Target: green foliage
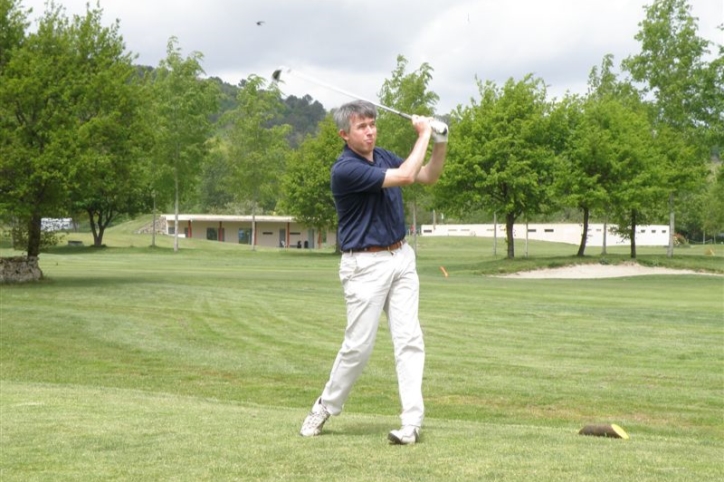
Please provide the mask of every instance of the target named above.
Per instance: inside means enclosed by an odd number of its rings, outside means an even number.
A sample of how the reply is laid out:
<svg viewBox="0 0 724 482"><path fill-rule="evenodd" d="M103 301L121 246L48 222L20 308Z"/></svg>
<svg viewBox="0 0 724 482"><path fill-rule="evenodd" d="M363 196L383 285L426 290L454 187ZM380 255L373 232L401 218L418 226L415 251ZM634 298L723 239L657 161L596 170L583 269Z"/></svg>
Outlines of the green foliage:
<svg viewBox="0 0 724 482"><path fill-rule="evenodd" d="M641 43L641 52L626 59L623 65L631 73L633 80L644 83L646 92L651 92L656 100L656 119L679 129L693 128L702 117L705 109L701 87L702 76L706 68L702 57L707 51L708 41L697 36L697 23L695 18L691 16L691 9L688 0L656 0L645 8L646 18L639 24L641 29L634 38Z"/></svg>
<svg viewBox="0 0 724 482"><path fill-rule="evenodd" d="M335 206L330 187L330 171L332 166L341 152L344 143L339 136L336 125L330 114L321 123L318 135L314 137L308 136L300 146L289 158L282 184L283 201L279 206L285 213L289 213L299 221L321 231L335 227L337 222Z"/></svg>
<svg viewBox="0 0 724 482"><path fill-rule="evenodd" d="M522 215L532 216L550 209L556 203L553 194L553 176L557 169L558 157L549 138L551 131L550 105L547 101L544 82L529 75L518 83L511 79L501 88L490 82L484 84L478 80L480 100L466 107L460 107L452 114L451 127L456 133L456 141L450 143L445 173L434 190L439 204L458 216L466 211L482 209L505 215L508 239L512 241L512 225ZM508 242L508 258L514 257L514 243Z"/></svg>
<svg viewBox="0 0 724 482"><path fill-rule="evenodd" d="M293 96L288 96L283 100L284 108L279 118L273 121L273 125L289 125L290 127L287 138L291 147L296 148L301 144L308 135L315 135L320 128L319 124L323 121L326 115L326 111L320 102L314 100L310 95L306 95L300 98Z"/></svg>
<svg viewBox="0 0 724 482"><path fill-rule="evenodd" d="M279 196L279 188L289 150L287 138L291 128L287 125L274 125L284 107L280 99L278 87L273 82L268 86L263 78L251 74L239 91L237 99L239 107L227 113L225 120L231 126L228 135L228 161L231 169L226 185L233 188L236 202L249 201L252 206L252 215L256 214L257 207L273 208Z"/></svg>
<svg viewBox="0 0 724 482"><path fill-rule="evenodd" d="M79 94L74 97L79 125L77 136L77 156L81 166L75 174L70 195L73 213L83 212L88 215L94 235L94 246L102 247L104 231L116 217L126 214L133 216L150 207L151 199L146 176L149 170L145 165L149 160L145 154L150 148L148 125L145 120L148 116L148 108L141 82L132 63L133 57L124 51L125 47L117 23L107 29L101 25L102 10L89 10L84 17L76 18L72 30L75 41L75 70L79 75L74 87Z"/></svg>
<svg viewBox="0 0 724 482"><path fill-rule="evenodd" d="M415 71L406 74L408 62L406 58L400 55L397 59L397 67L393 70L391 78L385 80L379 94L380 103L400 111L425 116L433 115L435 105L439 99L438 95L428 90L428 86L432 79L433 68L425 62ZM412 149L417 138L416 132L411 128L410 121L387 111L380 110L377 124L378 128L378 145L394 152L404 158Z"/></svg>
<svg viewBox="0 0 724 482"><path fill-rule="evenodd" d="M174 200L174 213L178 214L180 201L194 192L199 178L198 173L208 150L208 140L212 132L211 115L218 110L219 93L216 83L210 80L200 80L203 70L200 63L203 57L201 53L192 52L185 60L181 54L177 39L172 37L167 44L167 57L160 62L159 68L155 71L152 83L154 106L153 122L155 135L154 143L155 179L152 184L162 198L173 192ZM174 249L178 249L178 237Z"/></svg>
<svg viewBox="0 0 724 482"><path fill-rule="evenodd" d="M704 196L702 219L701 225L705 233L710 233L713 237L720 236L724 231L724 170L720 164L713 166L713 171L710 182Z"/></svg>
<svg viewBox="0 0 724 482"><path fill-rule="evenodd" d="M406 74L408 62L406 58L400 55L397 59L397 67L393 70L391 79L386 79L379 93L380 102L384 105L391 107L400 112L412 113L417 115L430 116L434 113L434 108L439 98L437 94L428 90L429 84L432 80L433 68L425 62L415 71ZM417 134L411 126L410 121L392 113L380 110L377 124L378 130L378 136L377 145L396 153L400 157L405 158L409 155L417 139ZM417 183L403 188L403 195L412 218L410 224L417 225L418 208L423 207L429 208L432 201L429 188Z"/></svg>
<svg viewBox="0 0 724 482"><path fill-rule="evenodd" d="M219 214L226 212L229 206L233 204L235 199L234 190L229 188L228 181L233 171L232 166L229 162L228 157L228 144L220 140L213 143L207 156L201 168L199 191L199 202L200 206L197 212L205 212Z"/></svg>
<svg viewBox="0 0 724 482"><path fill-rule="evenodd" d="M145 110L148 104L143 97L132 55L126 52L117 21L109 27L102 26L102 10L88 6L85 14L66 19L63 9L50 2L37 30L12 49L5 49L0 89L2 128L8 139L2 145L0 204L27 229L28 255L35 255L42 242L39 223L42 217L87 213L94 232L96 245L101 246L104 229L119 215L134 214L147 207L149 198L143 191L148 171L144 154L150 145ZM19 17L10 15L10 25L20 25Z"/></svg>
<svg viewBox="0 0 724 482"><path fill-rule="evenodd" d="M714 150L721 145L724 116L724 93L721 82L724 78L720 49L720 58L708 65L704 58L709 51L710 42L697 35L697 20L691 14L691 8L687 0L657 0L645 7L646 17L640 24L641 29L635 38L641 43L641 52L626 59L623 64L634 80L644 85L643 92L653 94L651 124L657 135L656 147L661 157L662 181L667 187L670 213L674 213L676 196L692 190L699 190L704 181L705 165ZM674 227L672 226L668 255L673 256L673 241Z"/></svg>
<svg viewBox="0 0 724 482"><path fill-rule="evenodd" d="M611 222L618 225L621 234L635 240L636 227L648 223L664 210L667 197L663 181L664 169L659 160L653 144L653 132L647 113L641 108L637 109L620 103L610 103L610 114L615 121L612 125L611 134L616 141L614 148L611 174L613 179L611 196ZM631 257L636 257L635 245L632 241Z"/></svg>
<svg viewBox="0 0 724 482"><path fill-rule="evenodd" d="M12 247L17 250L24 251L28 245L28 231L27 226L17 224L11 227L10 234ZM62 241L64 234L59 232L47 231L42 231L40 235L39 251L44 251L51 247L58 245Z"/></svg>
<svg viewBox="0 0 724 482"><path fill-rule="evenodd" d="M724 157L724 45L719 45L718 52L715 57L705 68L702 74L702 118L703 124L707 128L697 130L704 133L702 142L704 146L709 146L709 157L721 159ZM719 30L724 34L724 24L719 26Z"/></svg>
<svg viewBox="0 0 724 482"><path fill-rule="evenodd" d="M0 0L0 73L13 54L13 51L21 46L25 37L25 32L29 24L27 20L27 12L21 8L21 0Z"/></svg>
<svg viewBox="0 0 724 482"><path fill-rule="evenodd" d="M90 121L82 113L82 99L89 93L84 82L84 75L92 75L106 68L99 65L97 70L79 69L79 58L85 54L86 59L94 58L95 52L82 50L81 33L82 18L76 18L72 24L63 14L63 9L51 2L38 24L37 31L28 35L17 49L11 51L10 57L0 73L0 117L2 121L3 141L0 145L0 204L15 218L27 227L28 237L27 256L37 256L41 238L40 223L42 217L62 216L69 210L70 196L83 163L80 155L84 150L79 142L79 130ZM92 30L83 32L88 37L101 36L106 33ZM95 14L89 10L88 16Z"/></svg>
<svg viewBox="0 0 724 482"><path fill-rule="evenodd" d="M649 196L635 206L639 218L645 212L650 220L662 210L661 199L649 191L661 185L662 179L650 176L663 171L660 161L654 163L652 128L646 117L646 112L637 95L626 83L619 82L612 69L613 61L612 56L605 56L600 70L593 68L589 78L589 93L585 99L568 98L555 109L569 123L558 131L569 132L565 144L562 169L558 174L556 184L564 204L577 207L583 213L584 231L577 255L584 256L587 226L590 214L602 214L607 217L618 210L620 226L627 226L631 221L629 204L635 196ZM661 153L661 157L672 155L673 149ZM641 183L635 185L634 180L639 178ZM630 183L634 183L632 188L626 188Z"/></svg>

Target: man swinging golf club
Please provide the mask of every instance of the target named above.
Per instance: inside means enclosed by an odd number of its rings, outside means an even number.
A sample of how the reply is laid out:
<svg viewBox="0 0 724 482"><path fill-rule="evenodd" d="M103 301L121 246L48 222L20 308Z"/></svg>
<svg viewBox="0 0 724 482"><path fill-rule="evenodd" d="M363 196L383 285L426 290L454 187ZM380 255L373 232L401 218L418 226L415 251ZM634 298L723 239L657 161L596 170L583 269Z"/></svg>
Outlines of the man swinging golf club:
<svg viewBox="0 0 724 482"><path fill-rule="evenodd" d="M369 101L355 100L340 107L333 116L346 145L331 170L331 186L338 217L338 241L343 253L340 263L339 272L347 307L347 322L344 340L333 364L328 382L303 423L300 433L306 437L319 435L330 415L339 415L357 379L362 372L372 352L381 314L386 313L393 344L401 408L401 429L389 432L388 439L391 443L404 445L418 442L424 415L422 384L425 355L423 336L418 317L419 289L415 252L405 241L405 221L401 187L415 183L433 184L440 178L446 155L448 129L444 123L427 117L412 116L411 122L419 137L406 159L376 146L376 106ZM434 144L429 161L423 165L431 136Z"/></svg>

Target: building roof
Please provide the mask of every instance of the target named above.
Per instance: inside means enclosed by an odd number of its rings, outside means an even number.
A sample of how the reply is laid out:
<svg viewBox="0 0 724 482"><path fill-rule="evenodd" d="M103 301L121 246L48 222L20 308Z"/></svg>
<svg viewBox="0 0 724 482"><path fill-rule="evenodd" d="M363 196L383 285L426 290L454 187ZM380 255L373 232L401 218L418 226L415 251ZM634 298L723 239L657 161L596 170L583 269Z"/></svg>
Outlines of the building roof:
<svg viewBox="0 0 724 482"><path fill-rule="evenodd" d="M278 223L289 222L296 222L292 216L283 216L261 215L252 216L250 215L226 215L204 214L178 214L178 221L189 221L226 222L251 222L254 220L257 222L274 222ZM176 216L173 214L162 214L168 221L173 220Z"/></svg>

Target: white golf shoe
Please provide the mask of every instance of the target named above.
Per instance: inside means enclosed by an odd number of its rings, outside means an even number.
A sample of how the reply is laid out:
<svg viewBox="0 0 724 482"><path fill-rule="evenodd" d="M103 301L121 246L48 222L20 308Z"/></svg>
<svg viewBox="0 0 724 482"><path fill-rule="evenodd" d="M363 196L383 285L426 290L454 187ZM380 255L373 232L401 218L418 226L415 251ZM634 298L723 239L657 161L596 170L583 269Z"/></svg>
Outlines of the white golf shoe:
<svg viewBox="0 0 724 482"><path fill-rule="evenodd" d="M304 437L310 437L320 435L323 427L325 423L330 416L330 414L322 403L320 397L315 402L311 410L304 421L299 434Z"/></svg>
<svg viewBox="0 0 724 482"><path fill-rule="evenodd" d="M388 435L388 439L391 444L404 445L409 445L417 443L419 440L420 434L420 430L418 426L407 425L398 430L392 430Z"/></svg>

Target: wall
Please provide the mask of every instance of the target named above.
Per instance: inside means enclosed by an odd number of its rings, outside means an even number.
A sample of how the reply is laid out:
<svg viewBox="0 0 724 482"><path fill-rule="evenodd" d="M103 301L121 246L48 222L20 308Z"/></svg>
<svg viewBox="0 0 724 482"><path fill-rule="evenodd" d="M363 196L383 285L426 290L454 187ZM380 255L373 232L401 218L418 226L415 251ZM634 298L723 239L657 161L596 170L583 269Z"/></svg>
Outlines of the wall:
<svg viewBox="0 0 724 482"><path fill-rule="evenodd" d="M22 283L41 280L43 275L38 265L38 257L29 257L21 256L19 257L14 257L0 258L0 284Z"/></svg>
<svg viewBox="0 0 724 482"><path fill-rule="evenodd" d="M538 224L530 223L528 227L528 239L580 245L581 237L583 228L582 224ZM496 236L495 225L491 224L480 224L458 225L438 224L434 225L422 225L422 236L469 236L492 237ZM637 227L636 240L637 246L667 246L669 229L668 225L651 225ZM597 247L603 246L603 240L604 224L589 224L586 246ZM615 226L609 224L606 239L606 246L630 245L630 241L614 233ZM514 239L526 239L526 224L515 224L514 229ZM505 239L505 224L497 224L497 235L499 239Z"/></svg>

